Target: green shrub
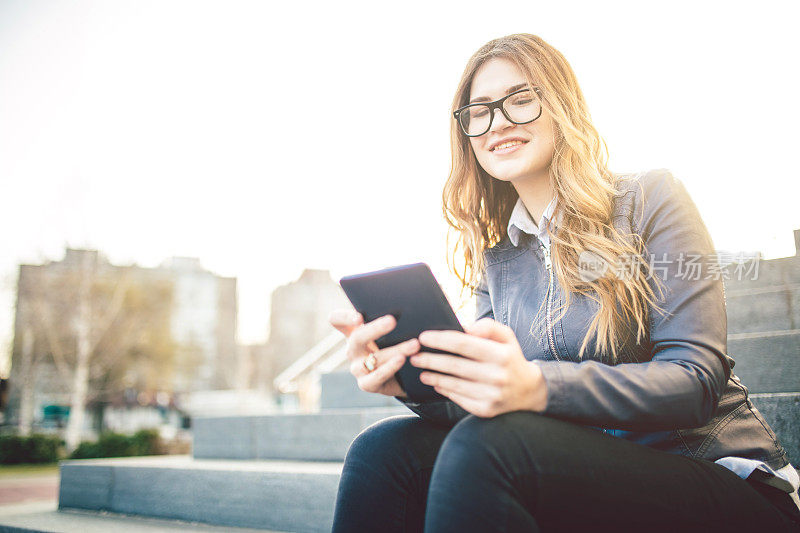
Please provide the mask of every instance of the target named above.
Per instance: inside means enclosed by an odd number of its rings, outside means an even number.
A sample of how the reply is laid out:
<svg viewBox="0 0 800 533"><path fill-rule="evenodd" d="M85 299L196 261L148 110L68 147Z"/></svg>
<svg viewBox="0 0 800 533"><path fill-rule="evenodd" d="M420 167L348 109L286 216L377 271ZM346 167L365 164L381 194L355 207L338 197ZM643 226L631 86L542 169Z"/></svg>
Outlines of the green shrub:
<svg viewBox="0 0 800 533"><path fill-rule="evenodd" d="M0 436L0 464L43 463L57 462L60 457L63 441L57 436L38 434L34 434L26 437L13 435Z"/></svg>
<svg viewBox="0 0 800 533"><path fill-rule="evenodd" d="M29 441L31 449L30 454L31 462L36 463L49 463L58 461L61 455L61 451L64 444L63 440L59 437L50 435L36 434L31 436Z"/></svg>
<svg viewBox="0 0 800 533"><path fill-rule="evenodd" d="M70 459L84 459L102 457L99 453L99 449L96 442L82 441L78 446L69 456Z"/></svg>
<svg viewBox="0 0 800 533"><path fill-rule="evenodd" d="M137 432L131 437L132 444L136 453L134 455L156 455L161 453L161 448L162 448L158 430L152 429L145 429Z"/></svg>
<svg viewBox="0 0 800 533"><path fill-rule="evenodd" d="M101 434L96 442L82 442L70 456L71 459L106 458L113 457L123 457L147 455L153 455L161 453L161 443L157 430L141 430L133 435L126 435L118 433L109 432Z"/></svg>

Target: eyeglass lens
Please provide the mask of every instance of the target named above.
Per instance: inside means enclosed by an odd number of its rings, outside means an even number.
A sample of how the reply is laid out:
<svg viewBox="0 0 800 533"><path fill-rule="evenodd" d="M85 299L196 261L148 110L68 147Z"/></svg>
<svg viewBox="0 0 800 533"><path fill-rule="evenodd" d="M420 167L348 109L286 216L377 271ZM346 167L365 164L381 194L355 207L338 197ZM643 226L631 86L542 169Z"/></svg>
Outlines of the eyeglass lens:
<svg viewBox="0 0 800 533"><path fill-rule="evenodd" d="M503 110L513 123L527 123L537 118L540 113L540 101L531 90L525 90L508 97L503 103ZM471 136L477 136L487 132L490 127L494 112L486 105L472 105L463 110L459 115L459 121L464 132Z"/></svg>

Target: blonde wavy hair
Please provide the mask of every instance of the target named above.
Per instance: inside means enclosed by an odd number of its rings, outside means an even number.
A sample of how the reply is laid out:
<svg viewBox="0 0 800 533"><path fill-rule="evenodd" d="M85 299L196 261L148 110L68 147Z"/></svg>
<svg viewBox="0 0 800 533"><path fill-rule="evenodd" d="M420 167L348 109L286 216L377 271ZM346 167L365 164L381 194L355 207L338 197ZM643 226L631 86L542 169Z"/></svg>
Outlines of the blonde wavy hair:
<svg viewBox="0 0 800 533"><path fill-rule="evenodd" d="M596 349L601 356L608 355L612 364L618 361L617 350L634 331L637 344L646 336L649 313L658 309L659 284L649 285L649 263L641 260L626 278L607 275L588 281L579 276L579 255L586 250L592 252L613 266L621 257L641 257L643 246L638 236L620 233L612 223L612 210L619 177L607 168L608 149L591 121L586 103L573 71L562 54L539 37L531 34L513 34L487 42L470 58L460 80L453 100L451 113L469 101L469 90L476 71L487 61L494 58L505 58L516 64L530 85L541 89L543 111L553 118L555 133L554 153L549 170L551 184L557 196L555 219L559 221L555 233L549 229L554 272L564 292L564 303L555 320L562 320L574 294L581 294L596 302L598 309L583 340L579 355L581 359L592 336L596 335ZM477 289L484 267L484 252L505 238L507 224L518 195L511 184L491 177L477 162L468 138L461 131L455 120L451 120L451 170L443 192L443 210L451 231L448 237L448 265L461 281L463 288ZM542 327L541 307L530 328ZM452 230L457 234L456 243L452 243ZM458 260L459 250L463 253L463 262Z"/></svg>

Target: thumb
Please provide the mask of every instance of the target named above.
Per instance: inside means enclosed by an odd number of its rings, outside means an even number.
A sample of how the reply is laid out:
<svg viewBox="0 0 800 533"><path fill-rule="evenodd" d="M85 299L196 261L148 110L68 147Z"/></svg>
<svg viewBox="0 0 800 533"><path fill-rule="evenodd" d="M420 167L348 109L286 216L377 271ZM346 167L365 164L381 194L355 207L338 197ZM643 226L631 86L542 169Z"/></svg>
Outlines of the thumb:
<svg viewBox="0 0 800 533"><path fill-rule="evenodd" d="M361 314L351 310L343 309L336 309L329 314L329 323L348 338L350 333L357 327L363 323L363 317Z"/></svg>

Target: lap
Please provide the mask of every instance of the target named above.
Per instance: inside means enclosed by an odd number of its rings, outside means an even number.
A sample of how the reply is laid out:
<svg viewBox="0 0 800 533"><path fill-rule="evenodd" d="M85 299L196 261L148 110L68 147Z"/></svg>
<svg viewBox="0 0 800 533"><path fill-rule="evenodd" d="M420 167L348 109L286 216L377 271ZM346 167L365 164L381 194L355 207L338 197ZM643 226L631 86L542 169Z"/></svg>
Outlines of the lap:
<svg viewBox="0 0 800 533"><path fill-rule="evenodd" d="M405 513L407 523L421 520L410 507L418 505L421 513L432 500L435 514L449 507L459 506L466 523L474 523L469 516L489 507L504 508L510 495L547 531L593 530L647 531L669 531L678 528L688 531L721 530L729 531L764 530L772 525L779 530L779 516L773 505L747 482L729 470L713 462L664 452L583 426L531 412L520 411L486 419L470 415L451 428L439 426L414 415L396 416L377 422L360 433L348 451L343 481L348 487L361 486L365 490L356 501L374 495L377 499L409 498L396 514Z"/></svg>
<svg viewBox="0 0 800 533"><path fill-rule="evenodd" d="M448 435L441 448L434 473L435 483L439 474L455 477L454 487L465 486L472 470L478 480L496 474L495 486L505 479L514 494L545 529L557 530L561 527L598 529L599 524L630 530L639 524L654 531L653 524L682 524L689 528L713 530L727 523L736 531L745 524L757 527L777 523L778 517L775 507L748 483L729 470L713 462L664 452L586 427L534 413L519 411L488 419L471 416L460 421Z"/></svg>

